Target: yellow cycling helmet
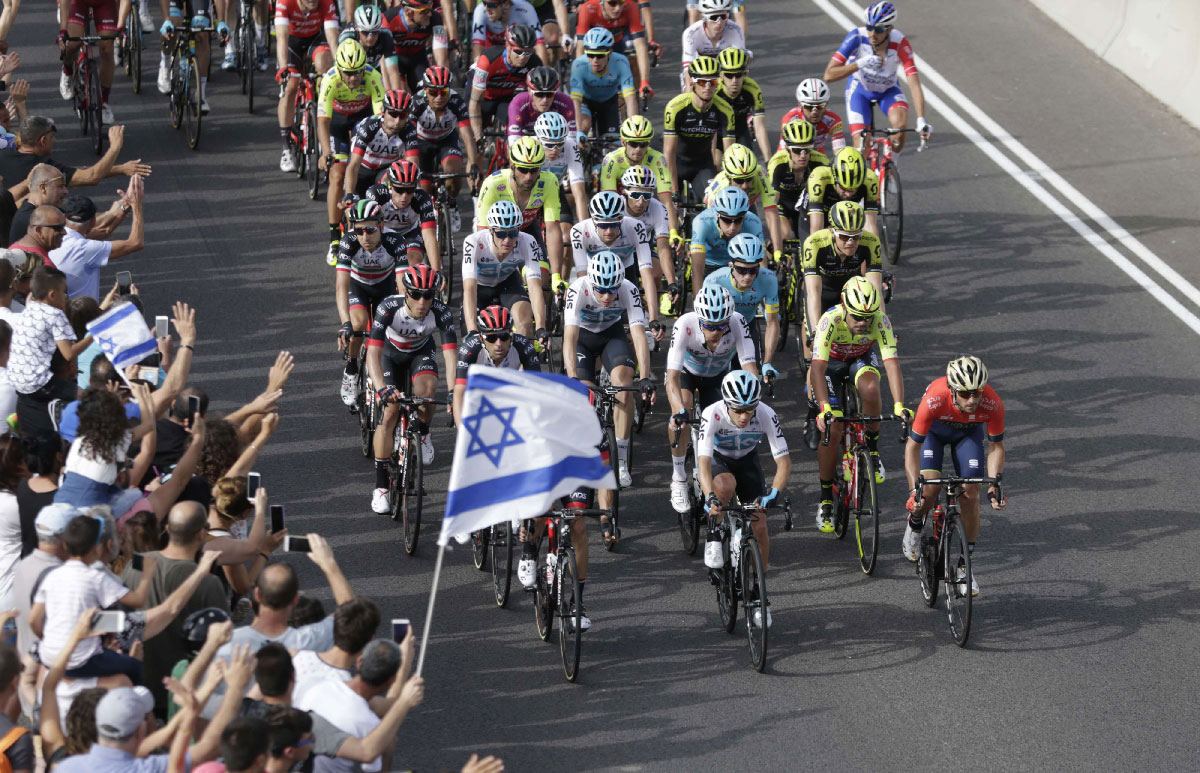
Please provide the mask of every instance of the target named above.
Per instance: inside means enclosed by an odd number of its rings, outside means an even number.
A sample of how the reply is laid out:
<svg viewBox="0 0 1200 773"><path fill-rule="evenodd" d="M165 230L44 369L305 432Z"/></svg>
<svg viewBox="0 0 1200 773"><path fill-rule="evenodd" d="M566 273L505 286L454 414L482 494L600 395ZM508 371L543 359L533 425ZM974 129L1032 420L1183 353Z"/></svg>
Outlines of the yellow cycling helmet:
<svg viewBox="0 0 1200 773"><path fill-rule="evenodd" d="M757 159L752 151L744 145L734 143L725 153L722 164L723 170L730 179L749 179L758 172L759 166Z"/></svg>
<svg viewBox="0 0 1200 773"><path fill-rule="evenodd" d="M862 186L866 178L866 165L862 155L856 148L846 147L837 152L832 168L835 180L839 186L847 190L854 190Z"/></svg>
<svg viewBox="0 0 1200 773"><path fill-rule="evenodd" d="M878 290L865 276L854 276L844 284L841 293L841 299L848 312L856 316L864 317L876 314L880 309L880 298Z"/></svg>
<svg viewBox="0 0 1200 773"><path fill-rule="evenodd" d="M652 125L648 119L641 115L633 115L626 119L621 126L620 134L623 141L642 141L649 142L654 136L654 130Z"/></svg>
<svg viewBox="0 0 1200 773"><path fill-rule="evenodd" d="M850 201L839 201L832 208L830 214L830 224L833 230L849 234L862 234L865 222L865 214L863 208L858 202Z"/></svg>
<svg viewBox="0 0 1200 773"><path fill-rule="evenodd" d="M747 57L745 51L739 48L733 47L722 49L718 57L719 68L722 73L730 73L740 75L745 73L747 69Z"/></svg>
<svg viewBox="0 0 1200 773"><path fill-rule="evenodd" d="M348 72L355 72L360 71L367 65L367 54L364 48L357 39L349 38L340 43L337 49L335 60L336 67L340 70Z"/></svg>
<svg viewBox="0 0 1200 773"><path fill-rule="evenodd" d="M717 59L709 56L699 56L689 64L688 73L694 78L713 78L717 77L719 70L719 64Z"/></svg>
<svg viewBox="0 0 1200 773"><path fill-rule="evenodd" d="M815 140L815 127L809 122L797 119L788 122L782 129L782 138L784 143L788 148L803 149L811 149Z"/></svg>
<svg viewBox="0 0 1200 773"><path fill-rule="evenodd" d="M526 167L539 167L543 165L546 157L545 151L541 143L534 137L525 136L520 138L509 147L509 164Z"/></svg>

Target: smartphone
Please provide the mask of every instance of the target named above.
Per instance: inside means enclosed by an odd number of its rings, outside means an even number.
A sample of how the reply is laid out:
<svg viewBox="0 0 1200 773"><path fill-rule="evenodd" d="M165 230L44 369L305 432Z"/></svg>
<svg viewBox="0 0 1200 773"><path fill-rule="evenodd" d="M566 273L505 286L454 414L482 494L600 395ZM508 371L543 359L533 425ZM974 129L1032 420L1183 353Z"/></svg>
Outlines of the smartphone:
<svg viewBox="0 0 1200 773"><path fill-rule="evenodd" d="M169 336L169 320L167 316L156 316L155 325L156 323L156 337L160 339L165 338Z"/></svg>
<svg viewBox="0 0 1200 773"><path fill-rule="evenodd" d="M246 495L247 499L252 500L254 499L260 486L260 474L257 472L250 472L247 476L247 482Z"/></svg>
<svg viewBox="0 0 1200 773"><path fill-rule="evenodd" d="M130 271L118 271L116 277L118 288L118 293L121 295L129 294L132 284L132 276Z"/></svg>
<svg viewBox="0 0 1200 773"><path fill-rule="evenodd" d="M277 532L281 531L285 528L284 523L284 505L270 505L270 512L271 524L270 528L271 532Z"/></svg>
<svg viewBox="0 0 1200 773"><path fill-rule="evenodd" d="M392 619L392 633L394 642L398 643L402 643L407 635L410 628L410 619Z"/></svg>
<svg viewBox="0 0 1200 773"><path fill-rule="evenodd" d="M193 425L196 416L200 413L200 396L193 394L188 396L189 426Z"/></svg>
<svg viewBox="0 0 1200 773"><path fill-rule="evenodd" d="M144 568L144 555L141 553L135 553L132 555L131 566L136 571L142 571Z"/></svg>
<svg viewBox="0 0 1200 773"><path fill-rule="evenodd" d="M284 541L284 548L285 552L298 552L307 553L311 552L311 547L307 537L294 537L288 534Z"/></svg>
<svg viewBox="0 0 1200 773"><path fill-rule="evenodd" d="M92 616L92 632L101 634L110 633L119 633L125 629L126 613L123 611L110 611L106 610L97 612Z"/></svg>

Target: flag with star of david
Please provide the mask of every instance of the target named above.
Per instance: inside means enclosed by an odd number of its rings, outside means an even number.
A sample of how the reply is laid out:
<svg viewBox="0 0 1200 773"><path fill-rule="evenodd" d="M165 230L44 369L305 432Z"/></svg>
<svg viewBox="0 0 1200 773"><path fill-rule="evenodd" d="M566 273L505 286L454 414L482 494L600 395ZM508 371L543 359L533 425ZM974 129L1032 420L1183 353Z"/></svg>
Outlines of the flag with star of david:
<svg viewBox="0 0 1200 773"><path fill-rule="evenodd" d="M503 521L537 516L549 510L555 499L580 487L615 488L614 476L601 457L602 430L584 384L561 375L472 365L469 370L452 467L446 510L439 542L444 545L450 537L475 531Z"/></svg>
<svg viewBox="0 0 1200 773"><path fill-rule="evenodd" d="M138 362L156 351L157 343L140 312L132 303L126 302L115 307L86 325L89 332L98 343L103 352L118 371L123 373L127 366Z"/></svg>

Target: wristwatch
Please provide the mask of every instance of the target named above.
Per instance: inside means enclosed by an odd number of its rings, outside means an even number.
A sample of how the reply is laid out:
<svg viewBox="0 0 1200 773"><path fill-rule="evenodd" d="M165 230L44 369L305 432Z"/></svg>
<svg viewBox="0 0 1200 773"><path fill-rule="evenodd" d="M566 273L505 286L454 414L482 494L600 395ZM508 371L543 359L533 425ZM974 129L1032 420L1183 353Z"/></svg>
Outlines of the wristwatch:
<svg viewBox="0 0 1200 773"><path fill-rule="evenodd" d="M119 206L122 212L128 214L131 210L131 206L126 202L121 202Z"/></svg>

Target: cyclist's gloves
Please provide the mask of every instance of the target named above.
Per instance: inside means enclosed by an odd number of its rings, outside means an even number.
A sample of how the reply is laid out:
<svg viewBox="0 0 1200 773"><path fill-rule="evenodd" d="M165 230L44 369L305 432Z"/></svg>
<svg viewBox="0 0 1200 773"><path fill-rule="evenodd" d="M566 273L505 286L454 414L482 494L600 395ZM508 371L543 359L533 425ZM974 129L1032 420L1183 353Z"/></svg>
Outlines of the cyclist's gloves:
<svg viewBox="0 0 1200 773"><path fill-rule="evenodd" d="M822 407L822 414L828 430L829 426L833 419L838 418L842 418L843 414L840 409L832 407L830 403L825 403Z"/></svg>
<svg viewBox="0 0 1200 773"><path fill-rule="evenodd" d="M662 323L656 319L649 322L648 328L651 333L657 335L663 332L665 329Z"/></svg>
<svg viewBox="0 0 1200 773"><path fill-rule="evenodd" d="M279 68L276 74L275 79L277 83L282 83L288 78L289 74L289 67L285 66Z"/></svg>
<svg viewBox="0 0 1200 773"><path fill-rule="evenodd" d="M677 302L681 294L681 288L677 282L667 284L667 294L671 297L673 302Z"/></svg>
<svg viewBox="0 0 1200 773"><path fill-rule="evenodd" d="M553 293L565 292L569 286L567 282L563 280L560 274L556 273L551 276L552 281L551 285Z"/></svg>
<svg viewBox="0 0 1200 773"><path fill-rule="evenodd" d="M353 331L352 322L344 322L339 331L339 337L348 340L352 335Z"/></svg>
<svg viewBox="0 0 1200 773"><path fill-rule="evenodd" d="M770 505L778 498L780 493L778 489L773 487L770 491L759 499L759 505L762 507L766 507Z"/></svg>
<svg viewBox="0 0 1200 773"><path fill-rule="evenodd" d="M535 332L535 338L544 346L548 345L550 341L550 333L544 328L538 328Z"/></svg>
<svg viewBox="0 0 1200 773"><path fill-rule="evenodd" d="M913 416L913 412L905 407L902 402L897 401L894 405L894 415L898 418L907 423L911 423Z"/></svg>
<svg viewBox="0 0 1200 773"><path fill-rule="evenodd" d="M170 36L174 31L174 26L172 22L168 19L163 21L163 23L160 29L160 35L164 37Z"/></svg>
<svg viewBox="0 0 1200 773"><path fill-rule="evenodd" d="M918 133L925 137L927 137L932 134L933 129L931 125L926 122L923 116L918 116L916 120L916 129Z"/></svg>
<svg viewBox="0 0 1200 773"><path fill-rule="evenodd" d="M448 41L448 48L451 53L457 53L460 49L460 41L457 39L452 39Z"/></svg>
<svg viewBox="0 0 1200 773"><path fill-rule="evenodd" d="M676 248L684 242L683 237L679 234L677 229L670 229L669 241L672 248Z"/></svg>
<svg viewBox="0 0 1200 773"><path fill-rule="evenodd" d="M779 377L779 372L771 363L764 363L762 369L763 381L773 381Z"/></svg>
<svg viewBox="0 0 1200 773"><path fill-rule="evenodd" d="M67 30L60 30L57 37L57 42L60 47L64 47L67 41L68 35Z"/></svg>
<svg viewBox="0 0 1200 773"><path fill-rule="evenodd" d="M656 387L652 378L644 378L639 380L637 385L641 393L645 397L649 397L655 393Z"/></svg>
<svg viewBox="0 0 1200 773"><path fill-rule="evenodd" d="M710 493L706 500L706 507L711 508L715 507L719 508L722 507L722 503L715 493Z"/></svg>
<svg viewBox="0 0 1200 773"><path fill-rule="evenodd" d="M676 427L681 427L687 421L688 413L685 409L681 409L671 416L671 423Z"/></svg>
<svg viewBox="0 0 1200 773"><path fill-rule="evenodd" d="M655 93L648 80L642 80L641 85L640 92L648 99L653 97Z"/></svg>
<svg viewBox="0 0 1200 773"><path fill-rule="evenodd" d="M387 386L377 391L378 400L382 403L387 403L389 400L398 395L398 391L396 387L391 386Z"/></svg>
<svg viewBox="0 0 1200 773"><path fill-rule="evenodd" d="M223 42L227 42L229 40L231 33L230 29L226 22L220 21L217 26L216 32Z"/></svg>

